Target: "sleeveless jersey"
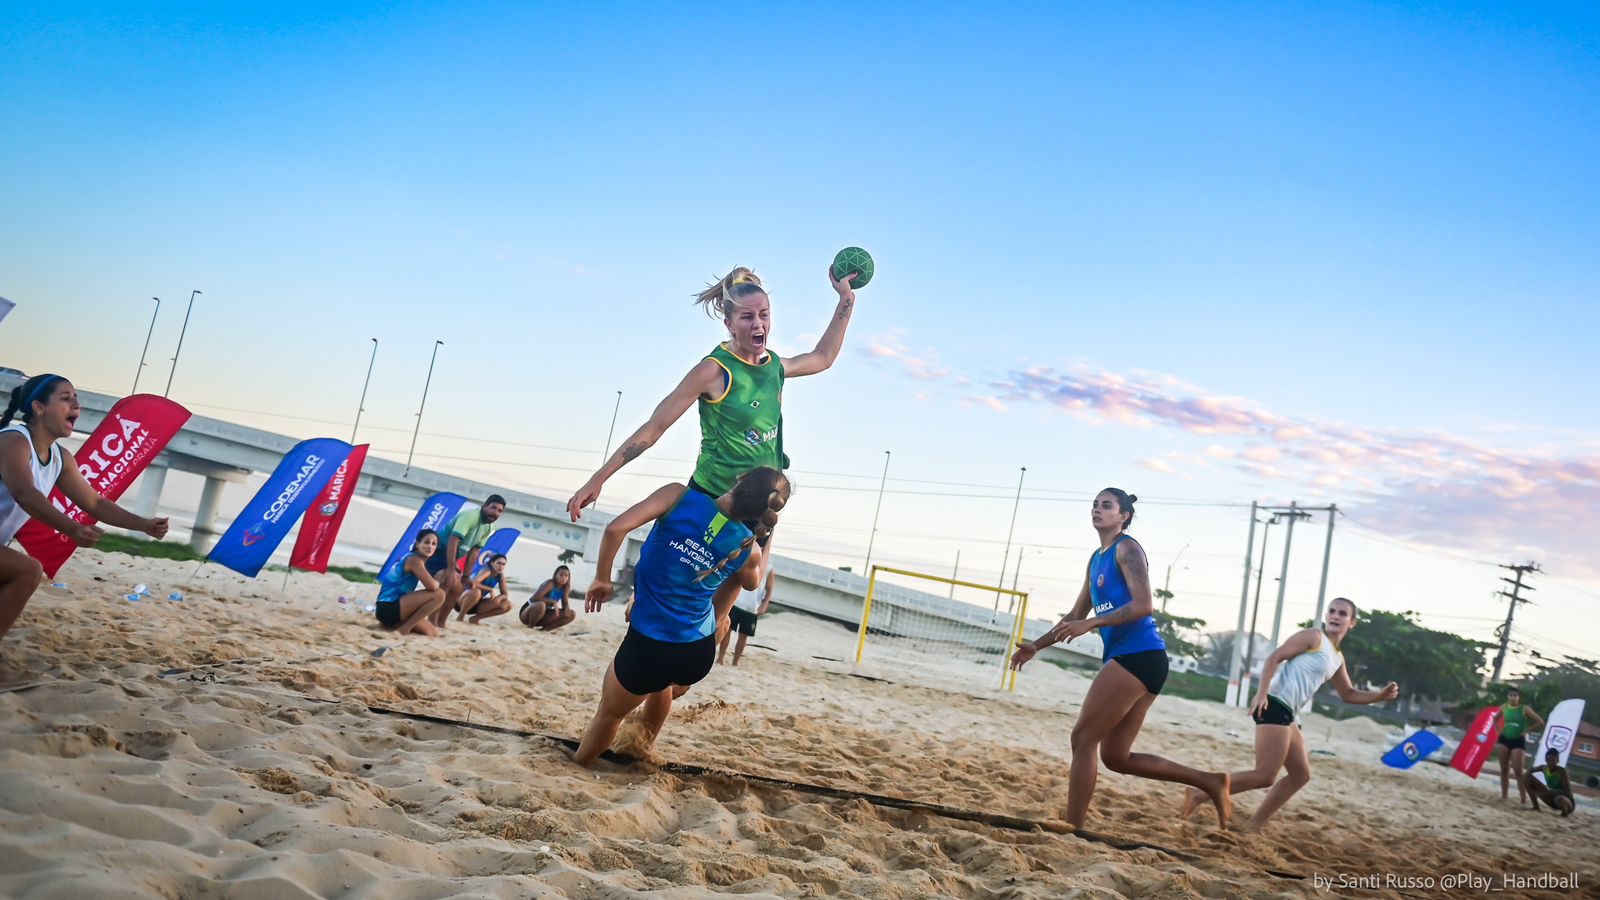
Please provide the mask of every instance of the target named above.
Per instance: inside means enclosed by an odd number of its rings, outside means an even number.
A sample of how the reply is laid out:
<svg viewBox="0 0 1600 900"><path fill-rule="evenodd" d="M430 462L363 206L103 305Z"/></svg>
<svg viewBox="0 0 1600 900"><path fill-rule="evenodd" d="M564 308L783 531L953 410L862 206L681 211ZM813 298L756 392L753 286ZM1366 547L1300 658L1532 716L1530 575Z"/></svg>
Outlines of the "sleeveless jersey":
<svg viewBox="0 0 1600 900"><path fill-rule="evenodd" d="M48 460L41 464L34 450L31 434L24 423L15 422L0 429L0 433L19 433L27 443L33 486L47 497L55 486L61 472L63 461L62 452L58 444L51 444ZM0 482L0 546L8 545L28 519L30 515L17 504L10 488Z"/></svg>
<svg viewBox="0 0 1600 900"><path fill-rule="evenodd" d="M395 562L380 576L379 581L381 586L378 602L389 602L396 601L405 594L416 591L419 581L418 576L406 569L406 562L416 554L409 554Z"/></svg>
<svg viewBox="0 0 1600 900"><path fill-rule="evenodd" d="M1098 616L1108 614L1131 603L1131 593L1124 576L1116 561L1116 550L1121 541L1131 538L1125 534L1118 537L1109 548L1095 551L1091 558L1089 574L1093 615ZM1099 628L1103 644L1103 661L1128 654L1165 648L1152 616L1146 616L1130 623Z"/></svg>
<svg viewBox="0 0 1600 900"><path fill-rule="evenodd" d="M1522 737L1526 729L1525 706L1512 707L1508 705L1503 707L1501 712L1502 726L1501 737L1514 740Z"/></svg>
<svg viewBox="0 0 1600 900"><path fill-rule="evenodd" d="M1286 661L1280 666L1268 688L1268 696L1276 699L1298 714L1308 712L1311 708L1316 691L1336 674L1344 662L1342 653L1333 648L1326 635L1319 633L1317 646Z"/></svg>
<svg viewBox="0 0 1600 900"><path fill-rule="evenodd" d="M723 515L711 497L688 488L667 514L656 522L642 548L635 572L635 600L631 622L632 628L655 640L673 643L693 642L715 633L715 614L711 600L715 590L747 560L750 551L740 552L721 569L697 581L699 574L714 567L752 534L748 527Z"/></svg>
<svg viewBox="0 0 1600 900"><path fill-rule="evenodd" d="M756 467L769 466L781 469L789 467L789 460L783 452L781 402L784 377L783 363L777 355L769 352L765 363L754 365L742 361L724 345L719 345L705 358L716 362L726 373L726 388L717 400L699 399L699 410L702 438L693 480L714 497L729 491L739 476Z"/></svg>

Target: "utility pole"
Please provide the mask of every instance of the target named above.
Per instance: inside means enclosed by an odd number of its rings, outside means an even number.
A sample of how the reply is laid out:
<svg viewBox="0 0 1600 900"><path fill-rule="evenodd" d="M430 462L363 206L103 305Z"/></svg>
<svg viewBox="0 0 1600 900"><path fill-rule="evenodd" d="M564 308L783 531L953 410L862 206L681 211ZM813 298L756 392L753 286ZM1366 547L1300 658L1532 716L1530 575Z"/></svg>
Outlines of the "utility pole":
<svg viewBox="0 0 1600 900"><path fill-rule="evenodd" d="M1277 602L1271 638L1271 646L1276 649L1279 643L1287 586L1287 580L1294 527L1296 519L1310 519L1310 513L1299 509L1296 501L1292 501L1288 511L1278 514L1287 520L1287 527L1282 570L1279 581Z"/></svg>
<svg viewBox="0 0 1600 900"><path fill-rule="evenodd" d="M1270 536L1270 527L1280 522L1280 517L1275 514L1264 523L1261 557L1256 577L1256 587L1251 610L1249 630L1246 637L1245 661L1242 670L1240 683L1242 692L1248 695L1253 679L1253 671L1255 659L1255 637L1257 632L1260 597L1268 551L1268 543ZM1245 698L1246 704L1251 698Z"/></svg>
<svg viewBox="0 0 1600 900"><path fill-rule="evenodd" d="M959 576L959 564L961 551L958 547L956 554L954 566L951 578L952 582L949 587L949 598L953 600L953 595L955 584L953 583Z"/></svg>
<svg viewBox="0 0 1600 900"><path fill-rule="evenodd" d="M1538 565L1531 562L1523 565L1502 565L1498 567L1515 572L1515 579L1500 577L1502 581L1512 585L1512 590L1509 594L1503 590L1497 592L1498 596L1506 597L1511 601L1504 625L1499 629L1500 645L1495 659L1492 678L1492 683L1497 683L1501 680L1502 669L1510 640L1513 618L1518 603L1527 603L1531 601L1520 598L1520 590L1535 590L1536 588L1522 583L1524 575L1539 571Z"/></svg>

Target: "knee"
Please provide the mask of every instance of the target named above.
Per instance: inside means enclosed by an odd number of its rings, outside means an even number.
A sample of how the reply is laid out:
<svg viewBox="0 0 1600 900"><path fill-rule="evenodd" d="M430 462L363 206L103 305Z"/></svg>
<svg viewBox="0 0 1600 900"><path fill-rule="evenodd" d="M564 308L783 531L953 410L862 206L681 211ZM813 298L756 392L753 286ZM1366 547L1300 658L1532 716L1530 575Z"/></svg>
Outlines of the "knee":
<svg viewBox="0 0 1600 900"><path fill-rule="evenodd" d="M44 580L45 576L43 568L39 561L28 556L15 580L27 586L30 591L36 589Z"/></svg>
<svg viewBox="0 0 1600 900"><path fill-rule="evenodd" d="M1128 754L1112 754L1102 748L1100 755L1101 760L1108 770L1121 774L1128 774L1130 770Z"/></svg>
<svg viewBox="0 0 1600 900"><path fill-rule="evenodd" d="M1287 782L1297 789L1302 788L1311 781L1311 775L1309 771L1295 770L1289 770L1284 776L1283 780Z"/></svg>
<svg viewBox="0 0 1600 900"><path fill-rule="evenodd" d="M1074 754L1087 751L1092 752L1098 742L1091 739L1088 733L1080 727L1075 726L1071 733L1070 744Z"/></svg>

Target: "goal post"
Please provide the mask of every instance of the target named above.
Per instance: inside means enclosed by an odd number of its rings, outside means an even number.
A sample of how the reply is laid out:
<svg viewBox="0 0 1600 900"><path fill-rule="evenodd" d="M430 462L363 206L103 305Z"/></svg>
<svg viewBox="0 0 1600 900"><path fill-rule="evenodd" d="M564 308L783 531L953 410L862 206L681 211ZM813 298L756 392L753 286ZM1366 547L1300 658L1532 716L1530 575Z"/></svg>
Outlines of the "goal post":
<svg viewBox="0 0 1600 900"><path fill-rule="evenodd" d="M1013 652L1022 637L1029 597L1028 592L874 564L868 573L868 585L858 629L855 663L860 666L869 655L874 661L967 680L981 676L1004 690L1015 690L1016 672L1009 668ZM883 574L946 587L944 595L883 579Z"/></svg>

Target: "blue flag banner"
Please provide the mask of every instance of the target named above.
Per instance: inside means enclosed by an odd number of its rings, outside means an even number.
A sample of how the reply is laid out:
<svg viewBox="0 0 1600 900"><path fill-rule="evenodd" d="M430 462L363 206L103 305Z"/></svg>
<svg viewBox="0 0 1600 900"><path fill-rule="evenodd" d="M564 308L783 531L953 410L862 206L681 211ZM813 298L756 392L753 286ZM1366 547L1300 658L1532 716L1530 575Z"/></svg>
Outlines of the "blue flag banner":
<svg viewBox="0 0 1600 900"><path fill-rule="evenodd" d="M508 556L516 541L520 536L520 531L512 527L495 530L487 540L484 548L480 551L468 577L474 577L487 566L488 562L493 556L502 554Z"/></svg>
<svg viewBox="0 0 1600 900"><path fill-rule="evenodd" d="M1406 739L1382 756L1381 760L1384 764L1396 769L1409 769L1418 762L1440 749L1444 744L1440 737L1428 730L1420 730Z"/></svg>
<svg viewBox="0 0 1600 900"><path fill-rule="evenodd" d="M423 504L379 570L380 574L389 572L392 566L410 553L419 532L425 529L430 529L440 533L441 547L446 539L445 531L467 501L465 497L454 493L442 492L430 496Z"/></svg>
<svg viewBox="0 0 1600 900"><path fill-rule="evenodd" d="M250 577L256 576L299 518L323 489L353 449L351 444L333 438L317 438L303 441L289 451L253 498L208 553L207 559Z"/></svg>

